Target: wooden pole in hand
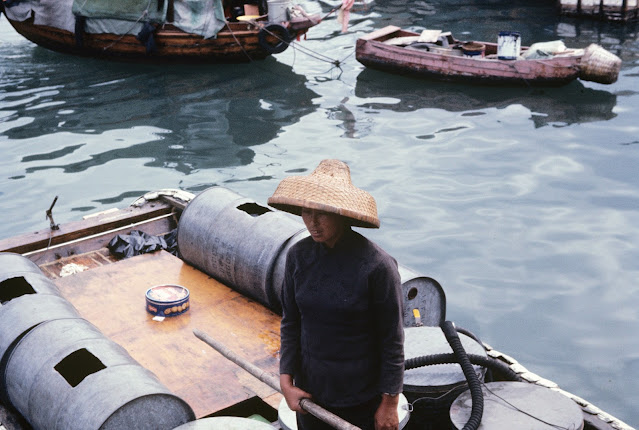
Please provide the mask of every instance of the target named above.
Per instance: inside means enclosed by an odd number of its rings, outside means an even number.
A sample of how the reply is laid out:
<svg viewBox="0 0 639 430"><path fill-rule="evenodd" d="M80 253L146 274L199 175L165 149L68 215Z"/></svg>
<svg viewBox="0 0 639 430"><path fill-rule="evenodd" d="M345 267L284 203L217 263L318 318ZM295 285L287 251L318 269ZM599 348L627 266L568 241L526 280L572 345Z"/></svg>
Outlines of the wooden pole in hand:
<svg viewBox="0 0 639 430"><path fill-rule="evenodd" d="M194 328L193 332L195 336L213 348L225 357L239 366L272 388L281 393L279 379L273 375L259 368L253 364L239 356L222 344L207 334L200 330ZM360 428L349 423L343 419L318 405L310 399L302 399L300 406L305 410L324 422L339 430L361 430Z"/></svg>

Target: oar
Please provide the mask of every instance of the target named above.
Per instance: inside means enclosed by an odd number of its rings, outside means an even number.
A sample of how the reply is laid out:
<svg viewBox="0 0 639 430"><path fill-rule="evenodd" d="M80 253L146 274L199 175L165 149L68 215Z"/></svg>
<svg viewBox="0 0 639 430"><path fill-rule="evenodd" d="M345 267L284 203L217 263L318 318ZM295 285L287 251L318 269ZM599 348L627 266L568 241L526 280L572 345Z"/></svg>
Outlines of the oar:
<svg viewBox="0 0 639 430"><path fill-rule="evenodd" d="M200 330L194 328L193 332L195 336L213 348L225 357L239 366L272 388L281 393L279 381L275 376L259 368L253 364L239 356L224 345ZM358 427L353 425L336 415L318 405L308 398L305 398L300 401L300 406L305 410L324 422L339 430L362 430Z"/></svg>

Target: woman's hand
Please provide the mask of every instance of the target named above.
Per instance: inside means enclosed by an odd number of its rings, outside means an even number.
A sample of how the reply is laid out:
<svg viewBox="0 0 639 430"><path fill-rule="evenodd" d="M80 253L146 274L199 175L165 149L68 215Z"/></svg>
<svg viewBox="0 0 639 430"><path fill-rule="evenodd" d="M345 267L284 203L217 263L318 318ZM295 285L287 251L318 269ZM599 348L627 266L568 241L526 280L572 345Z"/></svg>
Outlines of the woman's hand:
<svg viewBox="0 0 639 430"><path fill-rule="evenodd" d="M382 400L375 414L375 430L399 430L399 418L397 409L399 400L399 396L391 396L384 394L382 396Z"/></svg>
<svg viewBox="0 0 639 430"><path fill-rule="evenodd" d="M294 412L307 413L306 411L301 408L300 403L303 398L312 398L311 394L310 394L299 388L294 386L292 376L287 374L280 374L280 387L289 408Z"/></svg>

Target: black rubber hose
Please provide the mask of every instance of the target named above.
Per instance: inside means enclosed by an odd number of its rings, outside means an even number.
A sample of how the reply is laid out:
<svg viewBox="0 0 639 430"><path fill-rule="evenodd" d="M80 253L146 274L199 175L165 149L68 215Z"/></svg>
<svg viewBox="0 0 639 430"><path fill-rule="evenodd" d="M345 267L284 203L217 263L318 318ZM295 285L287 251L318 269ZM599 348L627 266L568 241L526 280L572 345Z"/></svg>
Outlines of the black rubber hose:
<svg viewBox="0 0 639 430"><path fill-rule="evenodd" d="M457 332L465 335L471 338L477 342L479 344L483 346L484 345L482 341L475 334L468 330L459 326L455 325L455 328ZM493 380L492 369L488 367L485 377L485 382L489 382ZM475 364L477 363L472 363Z"/></svg>
<svg viewBox="0 0 639 430"><path fill-rule="evenodd" d="M480 426L483 413L483 393L481 388L481 384L467 355L462 345L453 323L449 321L446 321L441 324L441 328L461 367L468 383L472 401L471 415L462 430L475 430Z"/></svg>
<svg viewBox="0 0 639 430"><path fill-rule="evenodd" d="M456 331L465 335L472 338L474 340L481 345L483 345L483 343L475 334L464 328L457 326L455 326Z"/></svg>
<svg viewBox="0 0 639 430"><path fill-rule="evenodd" d="M473 354L467 354L472 364L481 366L500 372L504 377L504 379L511 381L522 381L522 378L505 363L494 358ZM441 354L436 354L411 358L405 361L405 369L408 370L420 367L431 365L459 363L454 353L443 353Z"/></svg>

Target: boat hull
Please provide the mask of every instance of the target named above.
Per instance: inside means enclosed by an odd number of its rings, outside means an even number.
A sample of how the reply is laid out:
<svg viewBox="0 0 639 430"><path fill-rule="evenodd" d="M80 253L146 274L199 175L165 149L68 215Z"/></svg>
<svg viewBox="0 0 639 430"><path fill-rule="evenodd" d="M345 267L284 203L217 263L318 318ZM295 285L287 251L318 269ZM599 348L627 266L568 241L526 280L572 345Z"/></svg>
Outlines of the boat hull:
<svg viewBox="0 0 639 430"><path fill-rule="evenodd" d="M288 41L284 42L269 32L261 34L262 24L246 22L229 23L213 38L205 38L199 35L187 33L172 26L168 25L154 33L155 49L148 53L146 46L132 34L122 35L107 33L82 33L80 44L74 33L59 28L33 24L33 17L25 21L8 20L16 31L31 42L50 50L73 55L138 62L185 62L238 63L264 59L274 53L281 52L277 49L278 45L289 42L292 37L298 37L306 32L311 25L302 24L301 28L289 27Z"/></svg>
<svg viewBox="0 0 639 430"><path fill-rule="evenodd" d="M356 47L356 57L359 62L368 67L402 75L407 75L446 81L456 81L485 84L530 85L557 86L566 84L578 78L580 70L580 56L559 56L545 60L502 60L496 57L496 44L485 43L487 57L479 59L443 54L437 52L407 48L383 43L394 37L419 36L419 34L401 30L396 27L388 27L358 39Z"/></svg>

